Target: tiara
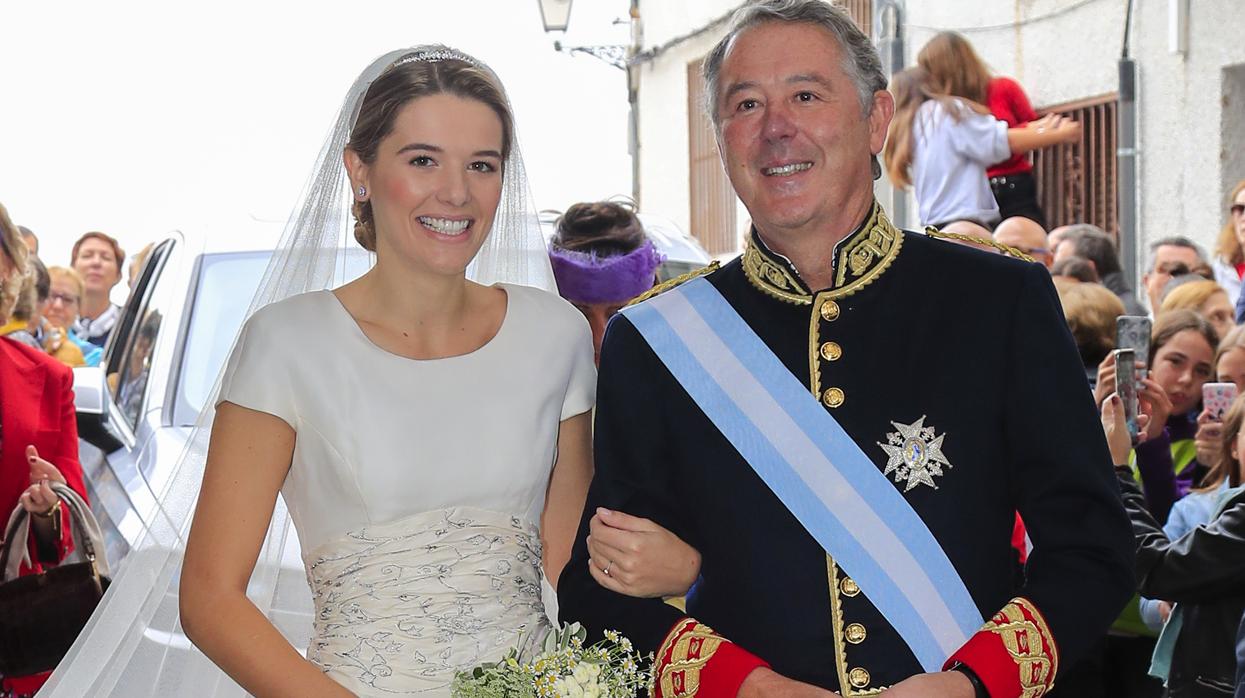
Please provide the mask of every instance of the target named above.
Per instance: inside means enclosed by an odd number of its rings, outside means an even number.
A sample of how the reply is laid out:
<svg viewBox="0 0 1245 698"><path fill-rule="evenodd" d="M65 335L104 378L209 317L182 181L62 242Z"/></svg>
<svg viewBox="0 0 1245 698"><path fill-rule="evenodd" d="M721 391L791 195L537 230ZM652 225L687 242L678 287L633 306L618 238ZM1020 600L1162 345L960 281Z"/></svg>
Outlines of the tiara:
<svg viewBox="0 0 1245 698"><path fill-rule="evenodd" d="M479 65L475 59L461 52L454 49L442 47L434 49L421 49L406 55L393 65L398 66L415 62L436 62L448 60L463 61L475 66Z"/></svg>

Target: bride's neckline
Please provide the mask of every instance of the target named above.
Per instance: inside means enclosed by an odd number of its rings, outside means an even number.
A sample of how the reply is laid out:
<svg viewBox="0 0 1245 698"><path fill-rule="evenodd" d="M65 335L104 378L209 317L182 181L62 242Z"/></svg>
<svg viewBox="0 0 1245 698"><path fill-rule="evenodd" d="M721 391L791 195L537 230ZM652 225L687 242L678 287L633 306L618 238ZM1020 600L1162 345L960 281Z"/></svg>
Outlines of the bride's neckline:
<svg viewBox="0 0 1245 698"><path fill-rule="evenodd" d="M480 355L494 345L499 343L499 339L508 331L512 314L514 294L507 284L497 283L491 287L502 290L506 297L506 307L502 320L494 334L478 347L464 353L432 358L417 358L397 353L383 347L374 341L366 332L332 289L326 289L319 292L330 296L330 305L334 307L348 323L356 338L376 351L399 360L423 364L462 359Z"/></svg>

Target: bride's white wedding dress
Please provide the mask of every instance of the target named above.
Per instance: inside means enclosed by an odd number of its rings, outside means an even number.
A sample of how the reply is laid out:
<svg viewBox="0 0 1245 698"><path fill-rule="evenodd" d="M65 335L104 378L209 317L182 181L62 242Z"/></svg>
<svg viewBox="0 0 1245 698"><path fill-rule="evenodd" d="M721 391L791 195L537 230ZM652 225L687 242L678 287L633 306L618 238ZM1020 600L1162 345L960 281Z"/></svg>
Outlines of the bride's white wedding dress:
<svg viewBox="0 0 1245 698"><path fill-rule="evenodd" d="M293 461L281 492L298 532L316 610L307 658L356 695L446 695L455 671L499 658L522 637L538 641L549 627L541 600L539 522L554 459L559 421L591 409L596 388L590 334L582 315L559 297L533 288L506 284L508 310L496 336L476 351L456 357L423 361L393 355L370 341L331 291L297 295L261 309L247 322L226 368L219 400L275 415L291 425L297 435Z"/></svg>

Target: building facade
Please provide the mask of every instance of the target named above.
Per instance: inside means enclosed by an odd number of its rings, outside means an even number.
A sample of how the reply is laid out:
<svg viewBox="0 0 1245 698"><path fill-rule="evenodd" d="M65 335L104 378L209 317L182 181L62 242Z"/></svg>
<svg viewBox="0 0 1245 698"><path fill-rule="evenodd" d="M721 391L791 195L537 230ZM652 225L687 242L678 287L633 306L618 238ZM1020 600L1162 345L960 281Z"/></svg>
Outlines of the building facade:
<svg viewBox="0 0 1245 698"><path fill-rule="evenodd" d="M1085 221L1118 230L1121 172L1118 166L1120 95L1119 61L1124 48L1127 2L1120 0L995 0L985 3L939 0L844 0L840 3L889 55L894 36L901 37L902 66L914 64L917 51L936 32L949 29L964 33L995 73L1014 77L1024 86L1038 112L1059 110L1083 121L1083 141L1039 153L1034 160L1051 225ZM1136 185L1135 189L1136 249L1141 257L1147 240L1182 233L1211 248L1227 217L1226 196L1245 175L1245 43L1239 40L1245 25L1238 0L1149 0L1134 2L1128 38L1130 56L1135 63ZM642 43L634 67L637 90L638 192L642 209L671 218L700 239L713 254L726 256L736 250L748 225L747 214L733 196L717 159L716 144L701 105L699 63L725 32L727 19L740 0L639 0ZM887 181L878 184L878 197L894 211L896 200ZM899 223L914 228L915 205L899 206Z"/></svg>

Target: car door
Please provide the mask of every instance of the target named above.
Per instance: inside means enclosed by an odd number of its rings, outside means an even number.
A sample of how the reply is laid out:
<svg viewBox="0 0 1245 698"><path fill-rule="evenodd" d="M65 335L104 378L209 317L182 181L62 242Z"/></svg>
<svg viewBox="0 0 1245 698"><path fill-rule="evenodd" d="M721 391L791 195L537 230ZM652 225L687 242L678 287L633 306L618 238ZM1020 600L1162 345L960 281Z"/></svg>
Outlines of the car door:
<svg viewBox="0 0 1245 698"><path fill-rule="evenodd" d="M158 512L157 492L138 466L140 455L150 446L156 431L145 417L151 409L158 409L159 399L152 400L152 375L158 375L156 348L166 323L174 274L165 274L173 267L170 263L182 245L179 237L170 237L155 246L144 264L107 347L100 367L75 369L81 460L92 508L103 528L108 559L114 570L119 569L131 547L147 530L150 518Z"/></svg>

